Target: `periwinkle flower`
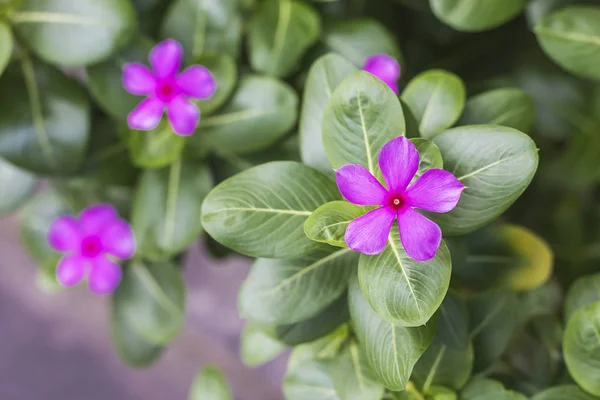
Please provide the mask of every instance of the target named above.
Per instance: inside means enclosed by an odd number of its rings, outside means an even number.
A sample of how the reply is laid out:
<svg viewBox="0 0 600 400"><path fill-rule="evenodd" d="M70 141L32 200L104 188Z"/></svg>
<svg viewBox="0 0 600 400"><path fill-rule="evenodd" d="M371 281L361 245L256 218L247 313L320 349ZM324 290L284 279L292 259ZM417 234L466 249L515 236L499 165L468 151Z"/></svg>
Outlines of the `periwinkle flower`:
<svg viewBox="0 0 600 400"><path fill-rule="evenodd" d="M140 63L130 63L125 65L123 71L123 84L126 90L135 95L142 95L147 96L128 116L128 123L131 128L139 130L150 130L155 128L161 120L165 108L167 117L175 133L182 135L191 135L196 129L200 116L200 110L188 98L202 100L210 98L216 90L216 81L208 69L200 65L194 65L186 69L178 75L180 69L183 51L181 45L173 40L166 40L154 46L149 55L149 60L153 70Z"/></svg>
<svg viewBox="0 0 600 400"><path fill-rule="evenodd" d="M125 260L130 258L134 255L136 246L134 235L130 225L119 217L114 207L109 204L97 204L89 207L82 211L78 218L70 216L61 216L54 221L48 234L48 241L51 248L65 254L58 264L56 274L58 282L66 288L80 283L88 273L88 285L91 291L98 294L112 293L121 281L121 268L113 259Z"/></svg>
<svg viewBox="0 0 600 400"><path fill-rule="evenodd" d="M365 206L381 206L357 218L348 225L345 235L346 242L350 249L367 254L378 254L385 249L393 223L397 219L401 242L408 255L418 261L426 261L434 257L440 245L442 233L438 225L418 212L414 208L439 213L445 213L455 208L465 187L452 173L441 169L429 169L418 178L413 184L409 186L418 169L420 156L416 148L407 138L402 136L391 140L381 149L378 161L387 189L362 165L350 164L342 167L336 171L336 182L343 197L352 203Z"/></svg>
<svg viewBox="0 0 600 400"><path fill-rule="evenodd" d="M363 70L377 77L389 86L397 96L399 93L397 82L400 77L401 71L401 67L396 59L386 54L378 54L368 57L363 66Z"/></svg>

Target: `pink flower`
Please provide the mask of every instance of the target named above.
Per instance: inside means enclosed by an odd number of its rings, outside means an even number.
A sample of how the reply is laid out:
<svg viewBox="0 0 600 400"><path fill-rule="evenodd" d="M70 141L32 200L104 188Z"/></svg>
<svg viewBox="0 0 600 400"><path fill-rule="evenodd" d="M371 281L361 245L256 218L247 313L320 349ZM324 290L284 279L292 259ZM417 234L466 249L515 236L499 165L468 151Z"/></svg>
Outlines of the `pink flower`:
<svg viewBox="0 0 600 400"><path fill-rule="evenodd" d="M396 59L385 54L378 54L369 57L365 62L363 68L364 71L368 72L377 77L389 86L397 96L399 93L397 82L400 77L401 69L399 64Z"/></svg>
<svg viewBox="0 0 600 400"><path fill-rule="evenodd" d="M200 99L207 99L212 96L216 89L216 82L210 71L205 67L198 65L191 66L178 75L183 52L180 44L173 40L166 40L156 45L150 52L149 59L153 71L143 64L137 63L125 64L123 72L123 84L126 90L135 95L142 95L147 96L128 116L128 124L132 129L145 130L150 130L155 128L161 120L165 108L168 119L175 133L182 135L190 135L194 132L200 118L200 110L187 98Z"/></svg>
<svg viewBox="0 0 600 400"><path fill-rule="evenodd" d="M136 245L133 231L127 222L119 218L115 208L109 204L97 204L89 207L82 211L78 219L71 216L63 216L56 219L51 226L48 236L48 241L51 248L59 252L66 253L57 265L57 281L62 285L68 287L78 284L83 280L85 274L88 273L88 284L91 291L98 294L112 293L121 281L121 268L112 258L123 260L131 258L135 252Z"/></svg>
<svg viewBox="0 0 600 400"><path fill-rule="evenodd" d="M456 206L465 187L456 177L449 172L441 169L429 169L410 186L409 185L419 167L419 153L413 144L405 137L398 137L387 143L382 149L379 156L379 165L386 183L387 189L363 166L354 164L346 165L336 171L336 181L342 195L350 202L359 205L376 205L381 206L352 221L346 230L345 239L350 249L367 254L378 254L384 250L394 221L397 217L401 242L408 255L418 261L425 261L434 258L441 241L442 233L438 225L413 209L417 208L438 213L448 212Z"/></svg>

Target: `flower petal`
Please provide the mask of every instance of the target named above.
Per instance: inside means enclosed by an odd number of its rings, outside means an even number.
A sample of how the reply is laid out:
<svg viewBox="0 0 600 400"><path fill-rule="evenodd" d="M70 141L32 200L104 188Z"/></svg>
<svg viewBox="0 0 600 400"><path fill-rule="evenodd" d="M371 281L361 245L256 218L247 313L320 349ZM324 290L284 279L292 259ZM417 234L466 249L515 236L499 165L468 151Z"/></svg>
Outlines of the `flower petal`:
<svg viewBox="0 0 600 400"><path fill-rule="evenodd" d="M196 128L200 117L200 112L197 106L188 100L182 95L181 95L174 98L169 104L167 108L167 115L173 129L176 134L187 136L193 134Z"/></svg>
<svg viewBox="0 0 600 400"><path fill-rule="evenodd" d="M112 293L121 281L121 276L122 274L120 266L103 255L101 255L92 260L92 266L88 281L88 285L91 291L97 294L105 294Z"/></svg>
<svg viewBox="0 0 600 400"><path fill-rule="evenodd" d="M386 144L382 148L379 155L379 165L386 183L389 191L398 194L404 191L414 176L418 169L419 163L419 154L415 146L406 137L402 136L391 140Z"/></svg>
<svg viewBox="0 0 600 400"><path fill-rule="evenodd" d="M131 226L125 221L118 219L106 227L101 234L101 238L103 247L109 254L120 259L129 259L134 255L136 247L135 237Z"/></svg>
<svg viewBox="0 0 600 400"><path fill-rule="evenodd" d="M183 51L181 46L176 40L168 39L156 45L151 51L149 56L149 60L157 77L164 78L174 77L176 75L180 68Z"/></svg>
<svg viewBox="0 0 600 400"><path fill-rule="evenodd" d="M76 249L79 247L82 238L82 234L80 226L76 219L71 216L63 216L54 220L50 228L48 235L48 241L51 248L57 251L64 252Z"/></svg>
<svg viewBox="0 0 600 400"><path fill-rule="evenodd" d="M137 95L149 95L153 94L156 88L156 80L151 70L145 65L138 63L129 63L124 66L123 71L123 85L128 92Z"/></svg>
<svg viewBox="0 0 600 400"><path fill-rule="evenodd" d="M400 237L404 248L409 256L418 261L426 261L434 258L437 251L441 243L442 233L439 226L416 211L409 207L405 207L398 211L398 222Z"/></svg>
<svg viewBox="0 0 600 400"><path fill-rule="evenodd" d="M83 210L79 216L79 222L85 234L102 234L107 225L118 218L118 213L113 204L103 203L90 206Z"/></svg>
<svg viewBox="0 0 600 400"><path fill-rule="evenodd" d="M364 64L363 70L372 74L387 83L391 81L396 81L400 77L401 69L397 60L389 55L383 54L379 54L368 57Z"/></svg>
<svg viewBox="0 0 600 400"><path fill-rule="evenodd" d="M366 254L376 254L380 253L385 249L392 225L397 215L391 207L380 207L380 208L370 211L364 215L352 221L348 226L345 233L345 240L350 249Z"/></svg>
<svg viewBox="0 0 600 400"><path fill-rule="evenodd" d="M343 166L336 171L336 182L339 189L344 198L352 203L360 205L383 205L387 195L387 191L381 184L366 168L361 165L353 164L349 164Z"/></svg>
<svg viewBox="0 0 600 400"><path fill-rule="evenodd" d="M128 124L130 128L140 130L152 130L158 125L162 117L165 106L163 102L156 98L151 97L143 100L134 110L129 113L128 118Z"/></svg>
<svg viewBox="0 0 600 400"><path fill-rule="evenodd" d="M84 276L86 268L86 260L82 257L78 255L70 255L62 258L57 265L56 274L57 281L63 286L68 287L76 285L81 282Z"/></svg>
<svg viewBox="0 0 600 400"><path fill-rule="evenodd" d="M465 187L452 173L441 169L429 169L420 177L405 191L404 196L407 205L429 211L433 212L442 213L450 211L455 208Z"/></svg>
<svg viewBox="0 0 600 400"><path fill-rule="evenodd" d="M196 65L188 68L180 74L177 80L177 84L183 93L190 97L198 99L206 99L212 96L216 89L216 82L211 72L203 66Z"/></svg>

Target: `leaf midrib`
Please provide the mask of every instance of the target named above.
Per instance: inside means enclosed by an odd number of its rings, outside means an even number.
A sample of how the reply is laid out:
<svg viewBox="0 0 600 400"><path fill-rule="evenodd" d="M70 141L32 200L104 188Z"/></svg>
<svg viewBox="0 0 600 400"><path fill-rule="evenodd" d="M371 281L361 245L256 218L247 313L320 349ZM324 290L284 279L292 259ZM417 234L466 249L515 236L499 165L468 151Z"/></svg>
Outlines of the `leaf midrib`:
<svg viewBox="0 0 600 400"><path fill-rule="evenodd" d="M412 284L404 267L399 253L398 252L390 233L388 237L388 242L395 256L401 271L403 275L407 282L407 285L412 296L415 302L415 305L418 313L421 315L421 310L416 295L412 286Z"/></svg>
<svg viewBox="0 0 600 400"><path fill-rule="evenodd" d="M568 40L600 46L600 36L593 36L577 32L575 33L568 32L568 33L563 32L559 32L545 28L537 28L536 33L554 37L555 38L563 39Z"/></svg>
<svg viewBox="0 0 600 400"><path fill-rule="evenodd" d="M371 149L370 144L368 139L368 135L365 121L360 93L360 91L357 91L357 99L359 114L361 122L361 126L363 134L363 140L364 140L367 159L368 164L369 172L374 175L375 173L371 153Z"/></svg>
<svg viewBox="0 0 600 400"><path fill-rule="evenodd" d="M106 24L99 20L85 16L75 14L59 13L40 11L20 11L11 15L10 20L16 23L38 23L61 24L73 25L106 27L110 28L110 25Z"/></svg>
<svg viewBox="0 0 600 400"><path fill-rule="evenodd" d="M469 173L458 178L456 178L460 181L469 177L474 176L486 170L510 160L524 155L528 153L528 151L523 151L523 152L516 154L513 155L509 157L498 160L492 163L478 169Z"/></svg>
<svg viewBox="0 0 600 400"><path fill-rule="evenodd" d="M150 294L163 309L175 316L181 315L181 311L162 289L156 280L148 270L147 268L139 266L132 266L131 267L142 283L142 284Z"/></svg>

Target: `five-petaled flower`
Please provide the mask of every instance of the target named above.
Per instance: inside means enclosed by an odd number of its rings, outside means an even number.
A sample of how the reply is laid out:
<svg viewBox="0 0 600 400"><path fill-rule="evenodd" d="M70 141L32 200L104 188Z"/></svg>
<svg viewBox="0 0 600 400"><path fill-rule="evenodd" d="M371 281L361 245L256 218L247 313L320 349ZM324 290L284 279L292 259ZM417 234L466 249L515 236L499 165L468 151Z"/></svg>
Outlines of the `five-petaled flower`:
<svg viewBox="0 0 600 400"><path fill-rule="evenodd" d="M196 129L200 116L200 110L188 98L203 100L212 96L216 89L216 82L210 71L205 67L198 65L191 66L178 75L183 52L180 44L173 40L166 40L154 46L149 55L149 60L153 71L143 64L137 63L125 64L123 71L123 84L126 90L132 94L148 96L128 115L128 124L132 129L143 130L150 130L155 128L161 120L165 108L168 119L175 133L182 135L191 135Z"/></svg>
<svg viewBox="0 0 600 400"><path fill-rule="evenodd" d="M379 54L368 57L363 66L363 70L377 77L389 86L397 96L399 93L397 82L400 77L401 71L400 65L396 59L386 54Z"/></svg>
<svg viewBox="0 0 600 400"><path fill-rule="evenodd" d="M454 175L447 171L435 168L425 171L413 184L409 186L418 169L419 163L419 154L416 148L407 138L402 136L392 140L383 147L379 155L379 164L387 189L362 165L350 164L342 167L336 171L336 180L340 191L347 200L354 204L368 206L381 206L357 218L348 225L345 235L346 244L353 250L367 254L378 254L384 250L394 222L397 218L401 242L408 255L418 261L425 261L434 258L441 242L442 232L438 225L413 209L415 208L438 213L447 212L455 208L465 187Z"/></svg>
<svg viewBox="0 0 600 400"><path fill-rule="evenodd" d="M89 207L82 211L78 218L70 216L61 216L54 221L48 234L48 241L51 248L59 252L66 253L58 263L56 274L58 282L62 285L67 287L75 285L81 282L88 273L88 285L91 291L98 294L112 293L121 281L121 268L113 259L129 259L134 255L136 246L133 232L129 224L125 220L120 219L114 207L109 204L97 204Z"/></svg>

